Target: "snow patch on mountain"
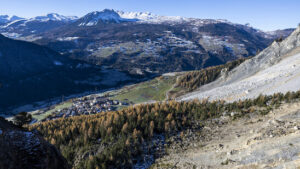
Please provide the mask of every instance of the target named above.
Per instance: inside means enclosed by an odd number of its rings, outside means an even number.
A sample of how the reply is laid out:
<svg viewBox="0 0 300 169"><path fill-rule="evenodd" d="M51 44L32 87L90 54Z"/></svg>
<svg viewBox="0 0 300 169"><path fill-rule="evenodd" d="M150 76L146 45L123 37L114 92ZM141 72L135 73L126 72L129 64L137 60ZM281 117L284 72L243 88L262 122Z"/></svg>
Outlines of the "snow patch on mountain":
<svg viewBox="0 0 300 169"><path fill-rule="evenodd" d="M79 37L63 37L61 38L57 38L58 41L71 41L79 39Z"/></svg>
<svg viewBox="0 0 300 169"><path fill-rule="evenodd" d="M4 35L3 36L10 38L16 39L20 37L22 35L17 33L4 32L0 34Z"/></svg>

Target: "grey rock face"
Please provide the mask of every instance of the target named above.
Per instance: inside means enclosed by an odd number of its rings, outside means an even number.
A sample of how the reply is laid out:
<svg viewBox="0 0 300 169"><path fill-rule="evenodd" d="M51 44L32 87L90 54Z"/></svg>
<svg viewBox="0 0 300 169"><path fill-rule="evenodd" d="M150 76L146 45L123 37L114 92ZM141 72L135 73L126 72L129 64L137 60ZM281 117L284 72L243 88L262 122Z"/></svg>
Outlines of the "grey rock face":
<svg viewBox="0 0 300 169"><path fill-rule="evenodd" d="M186 95L181 98L183 100L187 100L197 98L201 99L209 97L211 100L222 99L229 101L234 101L240 99L251 98L256 97L260 94L271 94L280 92L284 93L288 91L296 91L300 89L299 84L299 78L300 68L299 64L300 60L300 26L287 38L280 42L275 41L267 48L254 57L246 61L236 68L224 75L224 74L217 80L207 85L203 86L197 91Z"/></svg>

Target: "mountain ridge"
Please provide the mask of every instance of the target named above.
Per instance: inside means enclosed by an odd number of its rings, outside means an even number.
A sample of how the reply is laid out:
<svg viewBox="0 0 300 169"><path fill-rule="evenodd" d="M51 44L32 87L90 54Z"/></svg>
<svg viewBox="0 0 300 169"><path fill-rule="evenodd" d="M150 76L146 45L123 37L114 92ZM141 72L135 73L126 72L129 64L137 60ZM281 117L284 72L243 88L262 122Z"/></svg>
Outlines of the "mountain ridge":
<svg viewBox="0 0 300 169"><path fill-rule="evenodd" d="M43 22L52 21L61 22L65 22L69 24L70 22L74 22L81 19L82 21L81 26L88 24L88 22L84 24L84 18L88 18L92 15L99 14L106 14L110 13L110 17L114 23L131 22L143 23L154 24L185 24L189 23L195 26L201 26L209 24L225 23L235 25L243 25L244 27L248 27L257 31L265 33L266 38L274 38L274 37L278 38L282 35L284 37L292 31L289 29L269 31L262 31L258 29L253 28L247 24L245 25L241 24L233 23L225 19L208 19L192 18L177 16L167 16L159 15L149 12L127 12L118 10L110 9L103 9L105 10L91 12L81 17L73 16L66 16L55 13L50 13L43 16L38 16L27 19L25 18L15 16L1 15L0 20L0 31L4 34L6 30L6 35L13 38L17 38L23 36L22 33L17 36L9 36L9 33L13 34L13 31L16 31L12 25L17 25L13 22L19 21L24 21L19 23L19 25L24 25L28 22ZM94 18L93 22L97 21L96 23L89 22L91 26L97 23L100 18ZM40 32L33 29L36 29L32 27L30 31L36 31L37 33ZM7 29L1 31L1 27L4 28L11 28ZM30 35L28 31L25 35L26 36ZM102 21L107 21L108 17ZM58 27L62 25L57 25L54 27ZM14 18L11 20L6 18ZM36 32L31 32L31 35L34 33ZM1 18L3 19L1 24ZM114 15L114 17L111 16Z"/></svg>
<svg viewBox="0 0 300 169"><path fill-rule="evenodd" d="M44 16L38 16L31 18L22 18L16 19L12 21L6 22L0 25L0 33L10 38L18 39L22 40L26 40L30 41L28 39L37 34L52 30L53 29L59 28L59 27L73 22L78 19L76 18L78 17L71 16L69 17L61 15L54 13L50 13ZM23 37L27 37L27 39L25 38Z"/></svg>

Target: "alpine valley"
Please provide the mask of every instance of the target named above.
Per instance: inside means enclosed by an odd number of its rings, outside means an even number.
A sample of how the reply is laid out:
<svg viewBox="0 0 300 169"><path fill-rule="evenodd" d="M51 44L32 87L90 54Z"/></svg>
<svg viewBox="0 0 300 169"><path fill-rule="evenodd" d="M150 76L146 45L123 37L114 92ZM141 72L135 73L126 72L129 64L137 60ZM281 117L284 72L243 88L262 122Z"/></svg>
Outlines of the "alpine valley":
<svg viewBox="0 0 300 169"><path fill-rule="evenodd" d="M75 169L128 168L142 169L181 168L299 168L300 164L300 72L300 27L267 32L252 27L248 24L239 24L221 19L210 19L188 18L176 16L162 16L147 12L127 12L109 9L91 12L81 17L60 15L55 13L29 18L4 15L0 16L0 116L0 164L0 168L71 168Z"/></svg>
<svg viewBox="0 0 300 169"><path fill-rule="evenodd" d="M6 37L29 42L16 41L1 37L1 47L0 56L2 89L1 98L6 98L1 103L1 109L6 112L7 108L23 105L38 101L48 100L52 98L98 90L103 90L138 81L144 78L148 79L169 72L196 70L221 64L238 59L252 56L266 47L275 39L283 38L289 35L294 29L279 30L272 32L264 32L246 25L235 24L225 20L219 20L161 16L150 13L136 12L125 12L106 9L102 11L91 12L81 18L74 16L64 16L54 13L27 19L15 16L0 16L0 33ZM113 71L114 76L108 81L100 70L97 74L95 69L103 69ZM75 83L77 87L73 87L70 83ZM39 80L38 84L30 83ZM24 48L22 52L16 48Z"/></svg>

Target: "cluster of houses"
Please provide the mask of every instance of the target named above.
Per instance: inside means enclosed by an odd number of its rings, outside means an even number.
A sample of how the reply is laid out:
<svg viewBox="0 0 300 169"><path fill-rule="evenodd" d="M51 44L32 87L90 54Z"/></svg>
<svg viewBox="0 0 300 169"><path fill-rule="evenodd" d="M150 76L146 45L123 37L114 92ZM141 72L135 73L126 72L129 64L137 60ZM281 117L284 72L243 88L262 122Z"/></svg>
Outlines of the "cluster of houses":
<svg viewBox="0 0 300 169"><path fill-rule="evenodd" d="M119 101L117 100L111 100L105 97L86 97L74 100L73 101L72 106L70 107L55 111L44 120L44 121L51 120L63 117L69 117L82 115L86 115L95 114L103 112L112 111L116 110L118 106L124 106L128 105L128 103Z"/></svg>

